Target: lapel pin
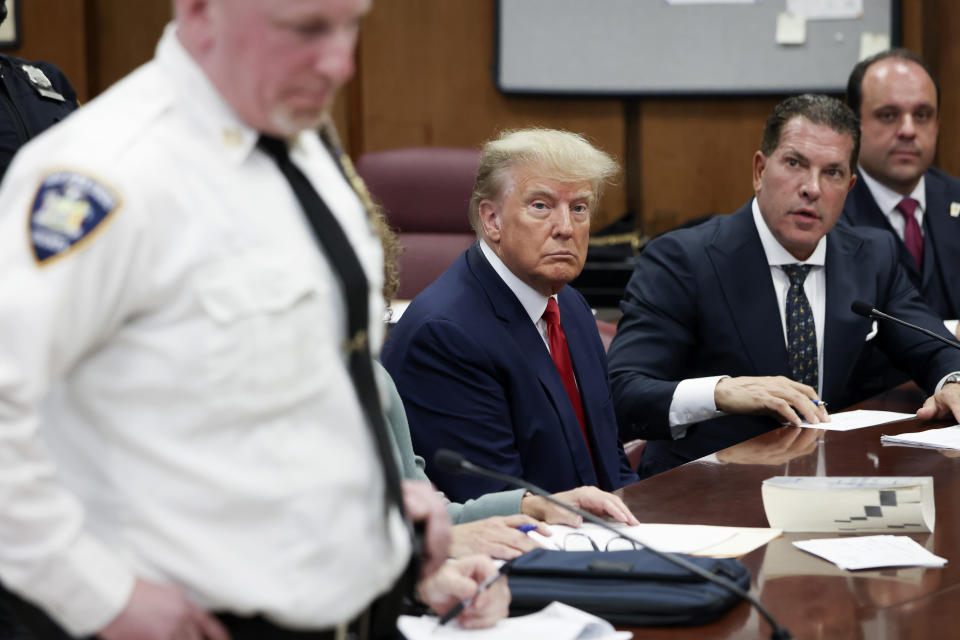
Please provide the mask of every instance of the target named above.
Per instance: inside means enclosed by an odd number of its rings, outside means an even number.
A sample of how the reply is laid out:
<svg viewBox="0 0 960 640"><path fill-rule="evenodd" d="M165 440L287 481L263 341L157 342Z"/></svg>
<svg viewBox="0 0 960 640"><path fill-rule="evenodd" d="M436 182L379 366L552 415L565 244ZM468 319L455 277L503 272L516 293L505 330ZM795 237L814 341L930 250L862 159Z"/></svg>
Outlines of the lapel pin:
<svg viewBox="0 0 960 640"><path fill-rule="evenodd" d="M952 202L950 206L950 216L955 218L960 217L960 202Z"/></svg>

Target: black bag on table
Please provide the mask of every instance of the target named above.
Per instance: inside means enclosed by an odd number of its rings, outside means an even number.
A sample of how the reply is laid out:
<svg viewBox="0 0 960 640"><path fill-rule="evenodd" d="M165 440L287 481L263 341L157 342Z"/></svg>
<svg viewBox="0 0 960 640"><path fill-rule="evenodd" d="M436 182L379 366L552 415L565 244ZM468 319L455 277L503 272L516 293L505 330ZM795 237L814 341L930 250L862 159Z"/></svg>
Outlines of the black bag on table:
<svg viewBox="0 0 960 640"><path fill-rule="evenodd" d="M605 619L615 625L638 626L664 626L705 624L714 620L742 600L739 596L724 588L656 556L647 550L601 551L566 551L535 549L511 561L507 574L512 598L510 615L522 615L535 612L554 601L560 601ZM750 576L746 566L734 559L716 559L677 554L704 569L734 583L746 591L749 587Z"/></svg>

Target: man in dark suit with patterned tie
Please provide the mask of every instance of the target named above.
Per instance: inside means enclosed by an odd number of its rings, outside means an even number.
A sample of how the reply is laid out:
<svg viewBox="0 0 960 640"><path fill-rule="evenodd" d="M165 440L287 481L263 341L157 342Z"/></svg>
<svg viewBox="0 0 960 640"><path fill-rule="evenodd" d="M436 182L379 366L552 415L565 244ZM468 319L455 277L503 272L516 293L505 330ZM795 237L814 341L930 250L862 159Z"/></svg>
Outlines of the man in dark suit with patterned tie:
<svg viewBox="0 0 960 640"><path fill-rule="evenodd" d="M718 216L699 226L666 234L650 243L641 255L620 307L625 311L609 353L612 386L622 438L647 437L640 476L652 475L783 425L828 420L823 401L838 409L849 404L860 383L853 366L870 337L932 395L917 415L923 418L952 415L960 420L960 385L950 375L960 369L960 352L918 333L897 327L884 327L873 336L870 321L850 312L851 301L862 299L946 336L946 329L923 302L897 261L893 236L883 231L836 225L846 196L854 181L860 125L849 107L827 96L803 95L780 102L768 119L759 150L753 156L754 199L732 215Z"/></svg>

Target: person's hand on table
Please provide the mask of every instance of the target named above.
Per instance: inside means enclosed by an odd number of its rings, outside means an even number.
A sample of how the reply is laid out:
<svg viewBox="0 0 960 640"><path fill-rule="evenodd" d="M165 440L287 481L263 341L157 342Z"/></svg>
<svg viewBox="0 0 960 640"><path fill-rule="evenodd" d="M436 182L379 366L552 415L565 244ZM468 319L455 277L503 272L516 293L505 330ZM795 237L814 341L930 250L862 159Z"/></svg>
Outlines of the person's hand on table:
<svg viewBox="0 0 960 640"><path fill-rule="evenodd" d="M554 494L554 498L600 517L607 517L631 525L640 524L618 495L590 486L582 486L571 490ZM576 527L583 523L581 517L552 503L540 496L529 494L522 499L521 510L525 514L550 524L562 524Z"/></svg>
<svg viewBox="0 0 960 640"><path fill-rule="evenodd" d="M960 383L947 383L932 396L928 398L916 414L917 418L923 420L952 419L960 423Z"/></svg>
<svg viewBox="0 0 960 640"><path fill-rule="evenodd" d="M450 556L456 558L474 554L480 554L508 560L541 546L517 527L525 525L533 527L539 533L546 536L552 535L545 524L525 515L518 514L509 516L496 516L453 526Z"/></svg>
<svg viewBox="0 0 960 640"><path fill-rule="evenodd" d="M715 387L714 396L716 408L724 413L735 414L767 415L775 418L784 423L796 426L805 421L810 424L830 421L825 405L820 402L816 392L812 387L781 376L755 377L743 376L721 378Z"/></svg>

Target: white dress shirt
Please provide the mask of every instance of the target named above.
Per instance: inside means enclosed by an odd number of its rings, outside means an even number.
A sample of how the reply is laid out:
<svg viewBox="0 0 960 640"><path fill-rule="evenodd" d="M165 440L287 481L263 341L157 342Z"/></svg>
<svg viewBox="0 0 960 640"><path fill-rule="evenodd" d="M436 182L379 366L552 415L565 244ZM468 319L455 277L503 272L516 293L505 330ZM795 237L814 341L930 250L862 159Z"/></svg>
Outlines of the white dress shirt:
<svg viewBox="0 0 960 640"><path fill-rule="evenodd" d="M823 331L825 320L825 259L827 236L822 238L809 258L804 261L798 261L777 241L762 218L756 198L752 202L753 217L770 269L771 280L775 290L782 326L785 346L787 342L786 315L786 295L790 285L789 278L780 266L791 264L808 264L812 266L804 283L804 290L809 302L815 325L818 351L819 380L822 390L823 370ZM722 375L682 380L678 385L674 393L668 415L672 436L677 439L686 435L687 425L723 415L715 406L714 390L718 381L726 376Z"/></svg>
<svg viewBox="0 0 960 640"><path fill-rule="evenodd" d="M274 162L256 147L257 133L238 120L168 27L151 61L20 151L0 190L0 518L0 579L8 588L39 604L73 635L92 635L122 611L137 577L178 586L200 607L264 616L294 628L325 628L351 618L394 581L408 560L409 542L397 513L384 523L384 476L340 347L347 330L343 296L293 193ZM85 176L117 201L112 214L69 252L38 265L32 253L28 222L37 189L53 171ZM361 204L314 132L297 136L290 154L333 210L365 269L370 289L370 344L382 341L382 254Z"/></svg>
<svg viewBox="0 0 960 640"><path fill-rule="evenodd" d="M517 298L537 329L549 353L549 339L547 325L542 317L548 303L549 297L544 296L514 274L502 261L482 238L479 242L480 250L491 266ZM557 295L552 296L556 301Z"/></svg>
<svg viewBox="0 0 960 640"><path fill-rule="evenodd" d="M895 208L907 196L919 202L914 214L923 235L923 217L926 211L925 188L925 178L922 174L919 181L910 195L905 196L882 184L869 175L863 168L859 166L860 174L878 207L887 219L900 239L904 241L905 227L905 219L900 211Z"/></svg>

